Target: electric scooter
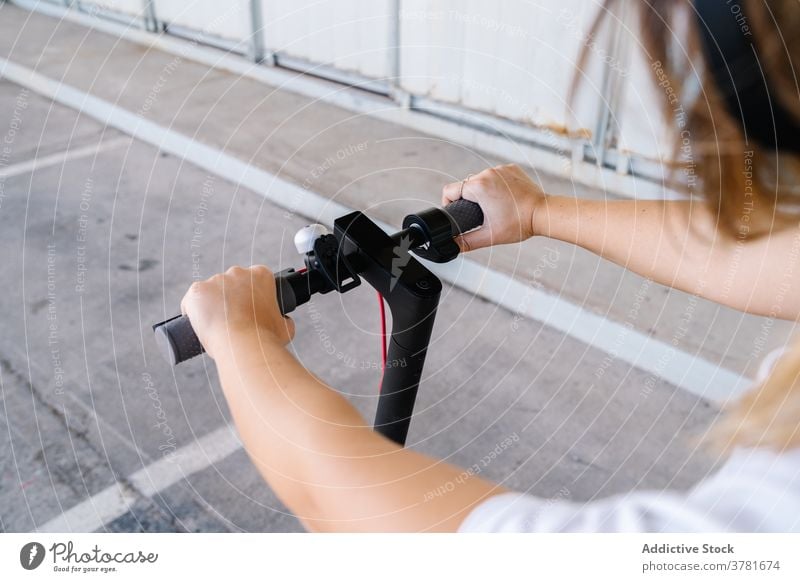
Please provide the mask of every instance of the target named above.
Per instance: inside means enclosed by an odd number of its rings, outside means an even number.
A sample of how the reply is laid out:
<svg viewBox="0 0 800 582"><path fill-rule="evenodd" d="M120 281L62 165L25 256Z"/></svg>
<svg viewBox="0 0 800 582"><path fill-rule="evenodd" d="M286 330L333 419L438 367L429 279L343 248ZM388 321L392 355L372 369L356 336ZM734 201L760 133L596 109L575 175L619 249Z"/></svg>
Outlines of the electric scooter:
<svg viewBox="0 0 800 582"><path fill-rule="evenodd" d="M421 258L441 264L455 259L460 251L453 238L481 226L485 220L480 206L463 198L443 208L432 208L404 217L402 230L391 236L361 212L356 211L335 219L332 234L322 225L309 225L298 231L294 242L299 253L305 255L304 268L289 268L276 274L277 299L281 313L286 315L310 300L312 295L334 292L344 293L360 285L362 278L375 288L389 306L392 318L392 328L384 360L384 367L374 429L401 445L405 444L442 288L441 281L425 266L410 255L409 250ZM153 326L158 344L167 361L175 365L202 354L204 350L186 316L178 315Z"/></svg>

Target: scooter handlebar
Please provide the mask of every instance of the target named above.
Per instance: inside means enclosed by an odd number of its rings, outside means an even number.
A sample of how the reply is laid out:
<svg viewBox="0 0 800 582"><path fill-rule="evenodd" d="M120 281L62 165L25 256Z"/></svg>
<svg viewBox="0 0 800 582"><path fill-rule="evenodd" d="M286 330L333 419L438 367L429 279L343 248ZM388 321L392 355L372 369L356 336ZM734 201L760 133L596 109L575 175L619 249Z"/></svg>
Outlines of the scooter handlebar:
<svg viewBox="0 0 800 582"><path fill-rule="evenodd" d="M158 346L164 357L170 364L176 365L202 354L205 350L199 340L187 316L182 314L153 325L153 329ZM469 231L482 225L484 220L483 212L478 204L464 199L460 199L443 208L453 223L453 236ZM288 277L277 276L276 281L278 302L281 313L285 315L293 311L299 303L304 303L307 299L298 301L298 297Z"/></svg>
<svg viewBox="0 0 800 582"><path fill-rule="evenodd" d="M188 317L184 315L178 315L169 319L153 325L156 341L163 356L173 366L202 354L205 351L194 330ZM277 296L280 312L285 315L295 310L297 304L297 299L293 288L286 277L276 277Z"/></svg>

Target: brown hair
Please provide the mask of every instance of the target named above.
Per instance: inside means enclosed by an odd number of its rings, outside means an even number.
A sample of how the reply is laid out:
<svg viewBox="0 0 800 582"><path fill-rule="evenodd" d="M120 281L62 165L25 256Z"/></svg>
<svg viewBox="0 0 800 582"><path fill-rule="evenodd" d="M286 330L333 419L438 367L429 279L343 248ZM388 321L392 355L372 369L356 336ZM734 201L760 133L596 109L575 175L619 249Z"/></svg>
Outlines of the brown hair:
<svg viewBox="0 0 800 582"><path fill-rule="evenodd" d="M699 34L699 27L693 5L687 0L645 0L635 3L637 23L633 27L637 32L656 83L671 90L659 92L664 119L675 120L676 97L691 137L692 170L697 179L697 187L689 187L676 170L670 173L668 186L687 195L698 193L718 218L718 227L721 233L742 239L758 237L775 229L797 224L797 205L800 200L796 187L786 180L800 176L800 159L796 156L765 149L751 141L747 143L739 121L730 115L713 81L704 71L705 60ZM796 0L742 0L742 7L747 17L773 97L800 121L800 93L794 62L800 62L800 8ZM606 0L590 32L595 35L620 4L617 0ZM673 169L680 167L680 141L676 132L674 142ZM579 69L590 57L587 46L579 58ZM688 30L688 37L677 39L675 30ZM577 74L571 92L573 96L579 83ZM702 88L692 95L691 86ZM630 2L621 7L629 11Z"/></svg>
<svg viewBox="0 0 800 582"><path fill-rule="evenodd" d="M729 114L715 84L704 72L705 62L694 6L687 0L645 0L636 4L639 36L654 74L654 83L669 86L680 99L686 128L690 130L694 168L699 184L693 190L675 178L669 182L672 188L690 194L697 191L718 218L717 227L721 233L744 240L770 234L789 225L797 228L800 197L793 180L800 184L800 160L798 156L767 149L746 141L738 120ZM796 340L761 384L728 408L723 418L712 427L707 440L723 451L735 446L767 447L779 451L800 446L800 341ZM797 0L743 0L740 6L747 17L772 97L800 121L800 90L794 64L800 61L800 5ZM602 22L611 15L618 2L606 0L591 32L596 35ZM665 119L674 119L675 103L666 92L661 92ZM673 37L675 30L688 30L689 36L675 46ZM692 82L702 89L692 98L685 88ZM579 59L579 67L588 59L588 47ZM678 160L679 142L676 134L674 158ZM574 96L578 75L571 92Z"/></svg>
<svg viewBox="0 0 800 582"><path fill-rule="evenodd" d="M728 408L725 415L714 425L706 438L707 442L719 450L725 451L734 446L763 447L779 451L800 446L800 342L795 342L780 359L764 382Z"/></svg>

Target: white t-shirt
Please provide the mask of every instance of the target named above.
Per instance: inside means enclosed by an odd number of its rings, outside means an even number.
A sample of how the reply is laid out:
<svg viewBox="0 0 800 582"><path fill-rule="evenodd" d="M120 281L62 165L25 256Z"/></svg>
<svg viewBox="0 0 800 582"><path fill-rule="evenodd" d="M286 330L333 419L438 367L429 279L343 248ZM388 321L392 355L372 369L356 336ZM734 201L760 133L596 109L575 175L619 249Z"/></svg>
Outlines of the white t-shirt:
<svg viewBox="0 0 800 582"><path fill-rule="evenodd" d="M518 493L507 493L489 498L472 510L459 529L463 532L800 532L800 448L779 454L762 449L738 449L732 454L720 470L685 493L665 491L637 491L591 502L579 503L562 500L549 500ZM765 360L759 375L763 377L778 357L771 353Z"/></svg>
<svg viewBox="0 0 800 582"><path fill-rule="evenodd" d="M704 480L687 493L639 491L586 503L547 500L524 494L508 493L489 498L474 509L459 528L461 532L764 532L800 532L800 448L781 455L758 449L744 449L734 452L719 472Z"/></svg>

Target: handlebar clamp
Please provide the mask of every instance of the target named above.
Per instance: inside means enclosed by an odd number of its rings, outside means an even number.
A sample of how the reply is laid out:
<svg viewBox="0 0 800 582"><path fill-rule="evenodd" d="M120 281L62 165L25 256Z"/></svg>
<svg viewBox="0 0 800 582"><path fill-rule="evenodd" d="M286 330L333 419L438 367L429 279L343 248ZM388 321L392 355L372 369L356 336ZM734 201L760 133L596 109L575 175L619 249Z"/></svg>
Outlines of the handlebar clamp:
<svg viewBox="0 0 800 582"><path fill-rule="evenodd" d="M344 256L339 250L339 242L333 234L326 234L317 238L313 244L313 250L307 254L306 264L309 271L318 271L325 277L330 285L330 290L335 290L341 293L348 291L361 284L360 278L350 266Z"/></svg>
<svg viewBox="0 0 800 582"><path fill-rule="evenodd" d="M437 208L430 208L419 213L407 215L403 221L403 229L415 228L421 231L426 244L413 250L418 257L438 263L448 262L456 258L459 253L459 246L453 241L454 231L454 226L449 216L444 210Z"/></svg>

